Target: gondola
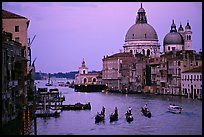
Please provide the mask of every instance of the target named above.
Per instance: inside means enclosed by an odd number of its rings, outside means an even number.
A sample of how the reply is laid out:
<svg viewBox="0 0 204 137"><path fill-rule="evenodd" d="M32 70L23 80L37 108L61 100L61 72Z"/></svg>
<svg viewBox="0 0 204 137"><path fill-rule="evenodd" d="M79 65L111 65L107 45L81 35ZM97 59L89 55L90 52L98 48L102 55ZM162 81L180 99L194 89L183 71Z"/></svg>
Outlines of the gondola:
<svg viewBox="0 0 204 137"><path fill-rule="evenodd" d="M125 116L126 114L126 118L127 122L129 122L133 121L133 117L131 113L126 113Z"/></svg>
<svg viewBox="0 0 204 137"><path fill-rule="evenodd" d="M149 109L145 109L142 107L141 106L141 111L143 114L145 116L149 118L151 118L151 113Z"/></svg>
<svg viewBox="0 0 204 137"><path fill-rule="evenodd" d="M110 122L117 121L118 119L118 108L116 106L115 109L114 113L111 113L110 118Z"/></svg>
<svg viewBox="0 0 204 137"><path fill-rule="evenodd" d="M104 121L105 117L105 115L103 114L97 114L95 118L95 123L100 123L98 122Z"/></svg>
<svg viewBox="0 0 204 137"><path fill-rule="evenodd" d="M114 113L113 112L110 116L110 122L117 121L118 119L118 114Z"/></svg>
<svg viewBox="0 0 204 137"><path fill-rule="evenodd" d="M97 111L97 115L95 117L95 123L98 123L102 121L104 122L105 116L105 107L103 107L101 112L100 115Z"/></svg>

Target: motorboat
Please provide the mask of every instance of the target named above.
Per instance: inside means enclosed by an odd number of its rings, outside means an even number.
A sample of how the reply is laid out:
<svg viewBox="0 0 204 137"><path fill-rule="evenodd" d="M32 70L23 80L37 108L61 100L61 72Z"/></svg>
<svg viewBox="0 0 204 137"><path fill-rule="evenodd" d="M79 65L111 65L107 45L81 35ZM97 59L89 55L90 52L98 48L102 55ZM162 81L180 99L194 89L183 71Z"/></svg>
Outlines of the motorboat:
<svg viewBox="0 0 204 137"><path fill-rule="evenodd" d="M176 105L172 104L174 105L170 104L168 107L169 112L176 113L181 113L182 109L183 110L181 106Z"/></svg>

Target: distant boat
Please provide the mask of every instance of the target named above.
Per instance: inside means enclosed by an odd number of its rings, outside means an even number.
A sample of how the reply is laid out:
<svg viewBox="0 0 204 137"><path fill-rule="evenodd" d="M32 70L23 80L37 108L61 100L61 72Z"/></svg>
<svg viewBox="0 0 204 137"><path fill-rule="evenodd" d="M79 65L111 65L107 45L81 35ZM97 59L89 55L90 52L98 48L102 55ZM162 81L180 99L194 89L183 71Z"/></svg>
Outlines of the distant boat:
<svg viewBox="0 0 204 137"><path fill-rule="evenodd" d="M182 109L183 110L181 106L175 105L173 104L172 106L171 103L168 107L169 112L176 113L181 113Z"/></svg>
<svg viewBox="0 0 204 137"><path fill-rule="evenodd" d="M49 73L48 83L44 84L47 86L52 86L54 84L52 84L50 79L50 75Z"/></svg>

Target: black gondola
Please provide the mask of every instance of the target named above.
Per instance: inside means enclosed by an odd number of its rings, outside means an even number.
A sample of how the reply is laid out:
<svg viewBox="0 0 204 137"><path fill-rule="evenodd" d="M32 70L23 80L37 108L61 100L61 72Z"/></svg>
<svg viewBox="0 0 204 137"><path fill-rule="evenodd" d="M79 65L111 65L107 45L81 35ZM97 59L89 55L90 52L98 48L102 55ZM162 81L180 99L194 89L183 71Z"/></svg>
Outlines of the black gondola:
<svg viewBox="0 0 204 137"><path fill-rule="evenodd" d="M98 112L95 118L95 123L100 123L98 122L104 121L105 117L105 107L103 107L101 113L99 114Z"/></svg>
<svg viewBox="0 0 204 137"><path fill-rule="evenodd" d="M118 110L116 106L115 108L115 112L110 115L110 122L117 121L118 119Z"/></svg>
<svg viewBox="0 0 204 137"><path fill-rule="evenodd" d="M133 117L132 114L127 112L125 115L126 115L126 119L128 123L129 122L133 121Z"/></svg>
<svg viewBox="0 0 204 137"><path fill-rule="evenodd" d="M149 118L151 118L151 113L149 109L148 108L144 109L145 108L141 107L141 111L143 114L145 116Z"/></svg>
<svg viewBox="0 0 204 137"><path fill-rule="evenodd" d="M98 122L104 121L105 117L105 115L103 114L97 114L95 118L95 123L100 123Z"/></svg>

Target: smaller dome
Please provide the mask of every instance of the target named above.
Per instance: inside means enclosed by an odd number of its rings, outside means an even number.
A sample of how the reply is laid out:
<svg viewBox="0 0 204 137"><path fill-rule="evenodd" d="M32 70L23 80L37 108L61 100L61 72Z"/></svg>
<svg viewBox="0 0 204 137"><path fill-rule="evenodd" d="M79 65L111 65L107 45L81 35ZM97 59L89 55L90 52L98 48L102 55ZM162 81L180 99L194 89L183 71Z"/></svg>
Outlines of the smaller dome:
<svg viewBox="0 0 204 137"><path fill-rule="evenodd" d="M172 45L177 44L182 44L183 46L184 42L183 38L181 34L177 32L171 32L167 34L164 39L163 43L164 45L168 44Z"/></svg>

